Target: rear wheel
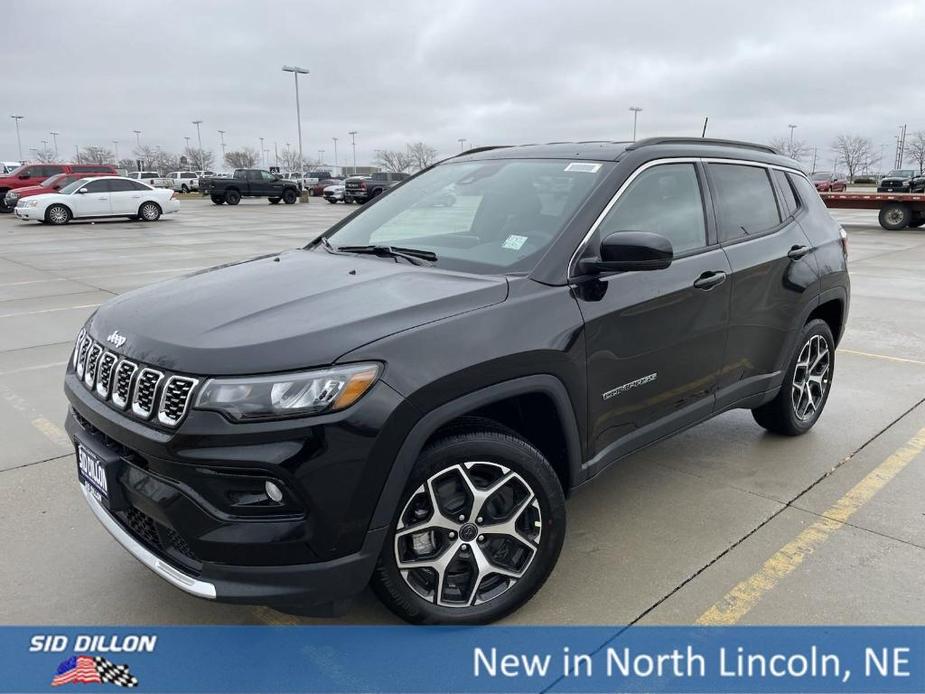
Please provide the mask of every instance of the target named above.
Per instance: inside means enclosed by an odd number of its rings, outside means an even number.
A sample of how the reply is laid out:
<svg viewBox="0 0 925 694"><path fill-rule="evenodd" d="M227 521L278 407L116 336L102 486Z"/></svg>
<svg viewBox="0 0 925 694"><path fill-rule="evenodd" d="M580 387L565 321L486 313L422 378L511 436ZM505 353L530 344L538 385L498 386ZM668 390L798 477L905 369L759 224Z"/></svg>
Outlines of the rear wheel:
<svg viewBox="0 0 925 694"><path fill-rule="evenodd" d="M416 464L379 559L371 585L387 607L403 619L415 623L475 624L495 621L520 607L543 585L559 557L566 524L563 492L555 472L537 449L508 430L497 428L478 428L445 436L426 448Z"/></svg>
<svg viewBox="0 0 925 694"><path fill-rule="evenodd" d="M909 225L912 215L910 208L906 205L901 203L893 203L887 205L882 208L879 214L879 223L884 229L891 230L899 230L904 228Z"/></svg>
<svg viewBox="0 0 925 694"><path fill-rule="evenodd" d="M790 436L802 435L813 426L820 416L828 398L835 367L835 342L828 324L821 319L814 319L804 326L797 343L797 350L792 359L779 392L774 399L752 411L757 423L772 432Z"/></svg>
<svg viewBox="0 0 925 694"><path fill-rule="evenodd" d="M908 225L911 228L918 228L925 225L925 213L919 212L914 212L911 220Z"/></svg>
<svg viewBox="0 0 925 694"><path fill-rule="evenodd" d="M63 205L56 204L49 207L46 211L45 218L48 223L56 225L62 225L67 223L72 217L70 210Z"/></svg>
<svg viewBox="0 0 925 694"><path fill-rule="evenodd" d="M288 188L284 190L282 198L285 204L289 205L293 204L297 201L298 197L294 189Z"/></svg>
<svg viewBox="0 0 925 694"><path fill-rule="evenodd" d="M144 221L157 221L161 215L162 212L160 207L157 203L151 202L146 202L141 205L139 209L139 217Z"/></svg>
<svg viewBox="0 0 925 694"><path fill-rule="evenodd" d="M230 205L236 205L240 202L241 198L240 193L236 190L233 189L226 191L224 198L226 203Z"/></svg>
<svg viewBox="0 0 925 694"><path fill-rule="evenodd" d="M181 187L181 192L184 193L189 193L189 187L185 184L184 183Z"/></svg>

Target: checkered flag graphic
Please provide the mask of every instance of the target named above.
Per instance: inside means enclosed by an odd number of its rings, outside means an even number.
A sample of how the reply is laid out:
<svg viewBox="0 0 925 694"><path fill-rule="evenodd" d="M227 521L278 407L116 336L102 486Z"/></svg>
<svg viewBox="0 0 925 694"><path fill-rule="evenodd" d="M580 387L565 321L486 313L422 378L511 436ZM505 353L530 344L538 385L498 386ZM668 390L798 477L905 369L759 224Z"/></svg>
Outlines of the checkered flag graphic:
<svg viewBox="0 0 925 694"><path fill-rule="evenodd" d="M127 665L117 665L102 657L96 656L94 659L96 669L103 683L109 683L124 687L136 687L139 683L137 677L132 675Z"/></svg>

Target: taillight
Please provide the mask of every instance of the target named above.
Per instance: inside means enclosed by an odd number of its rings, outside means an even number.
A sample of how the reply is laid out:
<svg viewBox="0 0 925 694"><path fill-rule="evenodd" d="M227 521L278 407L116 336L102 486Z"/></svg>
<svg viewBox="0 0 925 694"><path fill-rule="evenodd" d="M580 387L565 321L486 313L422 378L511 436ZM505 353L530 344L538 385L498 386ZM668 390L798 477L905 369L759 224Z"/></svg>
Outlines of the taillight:
<svg viewBox="0 0 925 694"><path fill-rule="evenodd" d="M178 197L178 195L176 191L173 191L172 194L171 199L177 199Z"/></svg>
<svg viewBox="0 0 925 694"><path fill-rule="evenodd" d="M847 234L844 228L840 227L840 236L843 252L844 257L847 261L848 255L848 243Z"/></svg>

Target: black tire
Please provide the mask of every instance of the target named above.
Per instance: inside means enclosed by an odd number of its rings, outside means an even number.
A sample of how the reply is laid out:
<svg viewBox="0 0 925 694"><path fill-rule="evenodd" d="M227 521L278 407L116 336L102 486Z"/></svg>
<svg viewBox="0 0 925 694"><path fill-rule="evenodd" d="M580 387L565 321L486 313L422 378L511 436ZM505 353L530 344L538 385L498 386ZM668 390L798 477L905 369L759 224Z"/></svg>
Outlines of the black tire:
<svg viewBox="0 0 925 694"><path fill-rule="evenodd" d="M279 203L281 199L279 198L268 198L269 203L274 205L279 204Z"/></svg>
<svg viewBox="0 0 925 694"><path fill-rule="evenodd" d="M211 195L211 200L214 204L219 205L223 204L225 201L223 197L216 195Z"/></svg>
<svg viewBox="0 0 925 694"><path fill-rule="evenodd" d="M774 399L752 411L755 421L764 428L774 433L790 436L805 434L815 424L822 412L828 399L835 370L835 344L831 330L825 321L815 318L805 325L799 335L796 348L784 377L783 385ZM827 352L825 373L821 377L821 395L815 388L809 391L815 401L812 413L807 416L801 415L798 410L806 401L806 391L800 391L798 396L797 382L806 380L813 368L812 362L808 367L802 365L802 359L809 348L808 360L812 358L811 342L818 344L819 338L824 342Z"/></svg>
<svg viewBox="0 0 925 694"><path fill-rule="evenodd" d="M224 199L227 204L232 206L236 205L240 202L241 198L240 192L234 189L231 189L225 192Z"/></svg>
<svg viewBox="0 0 925 694"><path fill-rule="evenodd" d="M184 193L189 193L190 191L189 187L185 184L184 183L181 187L181 192Z"/></svg>
<svg viewBox="0 0 925 694"><path fill-rule="evenodd" d="M332 204L336 204L337 202L337 200L333 198L326 198L327 201Z"/></svg>
<svg viewBox="0 0 925 694"><path fill-rule="evenodd" d="M284 190L282 198L284 203L288 205L294 204L298 198L296 191L290 188Z"/></svg>
<svg viewBox="0 0 925 694"><path fill-rule="evenodd" d="M878 219L881 227L887 230L899 230L904 228L909 225L912 217L911 209L907 205L900 203L892 203L883 207L880 211Z"/></svg>
<svg viewBox="0 0 925 694"><path fill-rule="evenodd" d="M72 212L65 206L60 204L51 205L46 211L45 216L45 221L50 224L57 225L62 225L68 223L72 217Z"/></svg>
<svg viewBox="0 0 925 694"><path fill-rule="evenodd" d="M406 621L419 624L481 624L496 621L525 604L545 582L557 561L565 534L566 518L563 492L555 472L537 449L507 429L476 421L475 428L466 427L447 434L427 447L417 460L390 527L372 579L372 587L387 608ZM441 518L451 515L453 524L460 523L456 532L442 527L431 532L415 533L414 544L410 546L411 533L396 541L397 524L420 517L422 502L430 511L426 521L417 521L426 529L434 518L428 480L436 477L438 494L446 492L448 484L455 490L464 489L463 473L482 492L506 475L508 480L483 500L482 514L490 521L478 525L474 500L470 493L450 494L449 500L440 497ZM407 581L398 567L398 552L420 552L420 535L435 553L431 558L438 561L452 552L445 570L445 606L424 597L410 584L431 581L431 591L436 597L435 570L423 568L407 571ZM499 574L499 559L510 560L520 576L515 578ZM490 531L493 524L514 520L516 535ZM474 580L472 568L478 556L489 562L496 571L480 571ZM534 533L534 551L524 540L524 533ZM482 604L467 605L475 594L481 596ZM503 505L509 507L505 513L490 519ZM455 581L469 581L465 592ZM443 545L443 551L434 547L434 541Z"/></svg>
<svg viewBox="0 0 925 694"><path fill-rule="evenodd" d="M149 222L157 221L160 217L162 213L160 206L157 203L150 201L144 203L139 207L138 216L142 221Z"/></svg>
<svg viewBox="0 0 925 694"><path fill-rule="evenodd" d="M922 227L925 223L925 213L919 212L918 211L913 213L911 220L908 225L911 228L917 228Z"/></svg>
<svg viewBox="0 0 925 694"><path fill-rule="evenodd" d="M369 199L373 199L379 195L383 192L383 189L379 188L377 188L372 190L369 196Z"/></svg>

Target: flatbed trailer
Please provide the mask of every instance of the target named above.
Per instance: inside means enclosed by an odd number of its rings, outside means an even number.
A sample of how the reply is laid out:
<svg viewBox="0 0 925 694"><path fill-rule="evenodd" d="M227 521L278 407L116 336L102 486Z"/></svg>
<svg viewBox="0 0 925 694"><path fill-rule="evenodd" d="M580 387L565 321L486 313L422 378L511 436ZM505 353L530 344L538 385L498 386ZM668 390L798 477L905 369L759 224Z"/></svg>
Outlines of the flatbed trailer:
<svg viewBox="0 0 925 694"><path fill-rule="evenodd" d="M925 194L913 193L820 193L820 197L828 208L857 209L872 209L879 210L878 220L881 226L888 230L899 230L907 227L916 228L925 225Z"/></svg>

